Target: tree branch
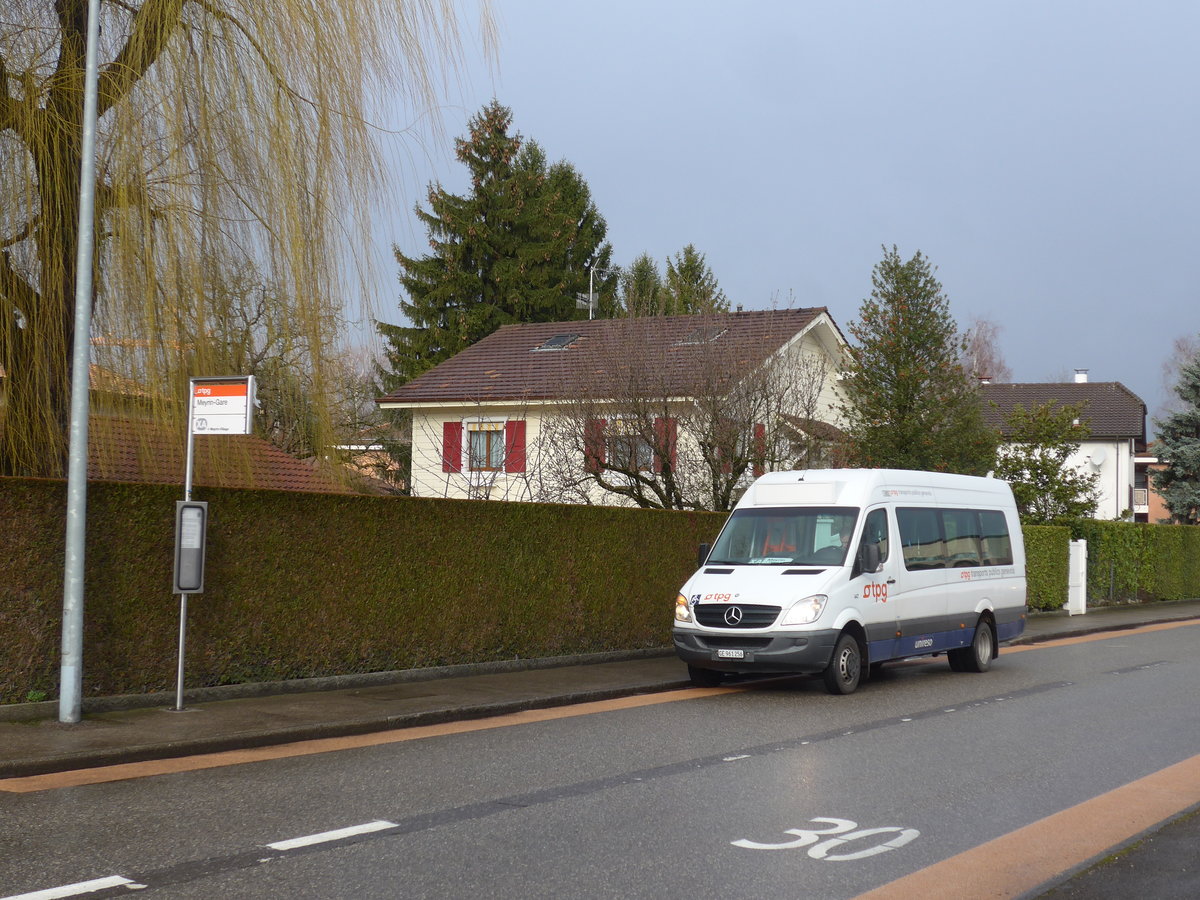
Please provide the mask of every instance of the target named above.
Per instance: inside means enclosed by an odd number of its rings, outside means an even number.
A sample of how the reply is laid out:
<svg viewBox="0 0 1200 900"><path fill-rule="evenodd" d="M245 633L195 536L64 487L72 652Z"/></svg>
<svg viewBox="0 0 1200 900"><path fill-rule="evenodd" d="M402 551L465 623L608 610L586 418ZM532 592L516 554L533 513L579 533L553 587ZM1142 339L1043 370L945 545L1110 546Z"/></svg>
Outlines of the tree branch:
<svg viewBox="0 0 1200 900"><path fill-rule="evenodd" d="M134 15L130 34L125 44L99 77L98 86L98 116L102 116L114 105L127 95L159 57L170 38L181 27L180 17L185 0L147 0Z"/></svg>
<svg viewBox="0 0 1200 900"><path fill-rule="evenodd" d="M4 55L0 52L0 132L14 128L18 104L12 97L9 83L10 79L6 60Z"/></svg>
<svg viewBox="0 0 1200 900"><path fill-rule="evenodd" d="M37 292L29 283L12 265L9 251L0 251L0 315L7 319L14 319L19 308L28 317L37 307L39 298ZM0 328L0 359L7 355L9 348L4 345L9 328Z"/></svg>
<svg viewBox="0 0 1200 900"><path fill-rule="evenodd" d="M10 237L6 238L0 239L0 249L7 248L22 242L32 236L41 216L34 216L31 220L27 222L22 229Z"/></svg>

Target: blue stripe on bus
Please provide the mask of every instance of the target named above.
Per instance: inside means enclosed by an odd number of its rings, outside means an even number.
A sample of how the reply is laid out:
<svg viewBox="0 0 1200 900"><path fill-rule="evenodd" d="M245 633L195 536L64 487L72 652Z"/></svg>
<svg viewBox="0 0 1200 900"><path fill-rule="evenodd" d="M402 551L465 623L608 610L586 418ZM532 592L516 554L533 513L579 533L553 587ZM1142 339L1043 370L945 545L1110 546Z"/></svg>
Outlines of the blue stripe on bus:
<svg viewBox="0 0 1200 900"><path fill-rule="evenodd" d="M930 654L970 646L974 636L974 629L964 629L951 632L911 635L883 641L870 642L868 646L869 660L873 662Z"/></svg>

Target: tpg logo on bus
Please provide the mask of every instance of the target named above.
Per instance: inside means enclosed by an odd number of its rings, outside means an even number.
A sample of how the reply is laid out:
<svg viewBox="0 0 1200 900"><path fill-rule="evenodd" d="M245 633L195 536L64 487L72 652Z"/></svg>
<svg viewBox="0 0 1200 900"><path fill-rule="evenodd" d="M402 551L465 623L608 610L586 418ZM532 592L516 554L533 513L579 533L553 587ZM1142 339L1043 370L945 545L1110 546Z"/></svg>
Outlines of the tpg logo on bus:
<svg viewBox="0 0 1200 900"><path fill-rule="evenodd" d="M863 593L864 598L869 599L873 599L878 602L887 603L888 585L885 583L869 583L864 586Z"/></svg>

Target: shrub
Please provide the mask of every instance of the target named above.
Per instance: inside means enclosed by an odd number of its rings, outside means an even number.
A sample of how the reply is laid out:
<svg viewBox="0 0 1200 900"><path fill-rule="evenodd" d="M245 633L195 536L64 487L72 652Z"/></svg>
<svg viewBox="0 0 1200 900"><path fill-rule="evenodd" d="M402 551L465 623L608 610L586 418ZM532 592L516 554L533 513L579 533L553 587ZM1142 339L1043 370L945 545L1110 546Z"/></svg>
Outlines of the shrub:
<svg viewBox="0 0 1200 900"><path fill-rule="evenodd" d="M1030 609L1043 610L1054 610L1062 608L1067 599L1068 577L1068 547L1071 537L1070 529L1060 526L1039 526L1031 525L1022 527L1025 543L1028 598L1027 603Z"/></svg>

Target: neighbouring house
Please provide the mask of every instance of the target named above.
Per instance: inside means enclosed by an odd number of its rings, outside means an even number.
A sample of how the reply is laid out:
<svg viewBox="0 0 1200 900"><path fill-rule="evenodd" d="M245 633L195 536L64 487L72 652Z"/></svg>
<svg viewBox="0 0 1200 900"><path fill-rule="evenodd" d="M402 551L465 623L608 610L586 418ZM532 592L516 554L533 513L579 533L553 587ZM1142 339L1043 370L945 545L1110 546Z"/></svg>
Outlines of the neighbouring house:
<svg viewBox="0 0 1200 900"><path fill-rule="evenodd" d="M372 485L371 493L398 494L407 494L407 469L398 457L401 449L411 447L411 436L407 427L384 424L363 429L344 443L335 445L334 450L340 463L357 479Z"/></svg>
<svg viewBox="0 0 1200 900"><path fill-rule="evenodd" d="M1138 453L1135 459L1134 505L1135 521L1157 524L1171 523L1171 514L1163 497L1155 487L1151 477L1153 472L1164 469L1165 465L1158 456L1157 442L1150 442L1144 450Z"/></svg>
<svg viewBox="0 0 1200 900"><path fill-rule="evenodd" d="M94 362L89 369L88 480L176 484L182 489L185 480L186 436L182 422L175 429L153 419L147 392L134 381ZM355 472L341 472L314 461L297 459L260 437L249 435L215 435L195 437L193 485L326 493L386 493L373 479ZM0 406L4 398L4 371L0 367Z"/></svg>
<svg viewBox="0 0 1200 900"><path fill-rule="evenodd" d="M507 325L377 401L381 408L409 410L412 418L411 489L415 496L549 501L682 508L727 508L756 473L831 458L838 433L836 379L847 357L847 343L825 308L811 308L700 315L610 319Z"/></svg>
<svg viewBox="0 0 1200 900"><path fill-rule="evenodd" d="M341 479L314 466L311 461L296 459L264 439L251 435L196 435L193 448L193 485L198 486L246 488L324 493L354 493L354 489ZM182 428L175 430L143 420L101 415L92 417L89 426L88 479L94 481L117 481L184 485L187 439Z"/></svg>
<svg viewBox="0 0 1200 900"><path fill-rule="evenodd" d="M1099 475L1097 487L1099 500L1095 514L1097 519L1147 521L1148 500L1144 492L1139 492L1136 460L1144 453L1146 444L1146 406L1139 397L1119 382L1089 382L1087 369L1077 369L1073 383L985 383L981 385L985 421L1004 433L1006 420L1016 406L1029 410L1047 404L1080 407L1080 419L1091 431L1068 462L1084 472Z"/></svg>

